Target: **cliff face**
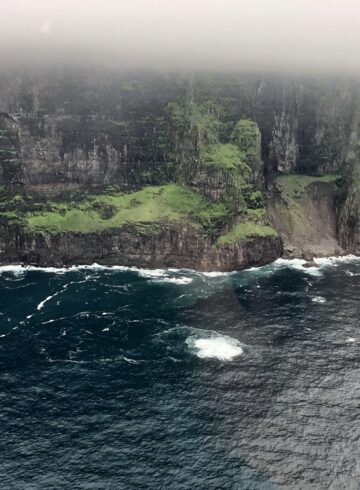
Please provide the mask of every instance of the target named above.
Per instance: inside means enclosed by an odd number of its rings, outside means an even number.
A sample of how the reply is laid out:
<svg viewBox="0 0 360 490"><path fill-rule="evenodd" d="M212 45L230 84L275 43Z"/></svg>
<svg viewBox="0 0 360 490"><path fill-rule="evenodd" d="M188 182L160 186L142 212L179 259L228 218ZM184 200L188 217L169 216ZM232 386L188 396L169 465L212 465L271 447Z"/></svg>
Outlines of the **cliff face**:
<svg viewBox="0 0 360 490"><path fill-rule="evenodd" d="M11 74L0 77L0 258L2 262L20 261L50 265L97 262L144 266L231 270L272 261L283 253L292 256L339 253L343 251L358 253L360 240L358 230L360 203L357 197L358 93L356 86L349 82L326 82L260 79L249 77L212 76L182 77L77 73ZM288 180L279 180L279 174L289 174ZM302 175L297 181L292 174Z"/></svg>

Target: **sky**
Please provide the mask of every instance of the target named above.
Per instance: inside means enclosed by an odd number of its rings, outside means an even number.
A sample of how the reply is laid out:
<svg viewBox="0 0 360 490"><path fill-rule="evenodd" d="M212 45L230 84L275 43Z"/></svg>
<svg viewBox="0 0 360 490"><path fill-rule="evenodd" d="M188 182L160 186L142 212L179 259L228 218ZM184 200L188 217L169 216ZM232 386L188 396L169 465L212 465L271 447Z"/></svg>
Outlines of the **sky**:
<svg viewBox="0 0 360 490"><path fill-rule="evenodd" d="M360 73L360 0L132 0L0 0L0 60L3 64L60 63L103 65L115 67L174 69L224 70L319 71L349 73Z"/></svg>

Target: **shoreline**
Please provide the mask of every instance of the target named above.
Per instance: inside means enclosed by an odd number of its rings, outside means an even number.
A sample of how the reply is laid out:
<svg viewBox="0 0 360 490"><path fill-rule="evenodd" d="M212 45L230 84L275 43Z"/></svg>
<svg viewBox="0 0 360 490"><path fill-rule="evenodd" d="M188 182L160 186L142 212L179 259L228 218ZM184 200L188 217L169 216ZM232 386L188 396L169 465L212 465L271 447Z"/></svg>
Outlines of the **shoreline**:
<svg viewBox="0 0 360 490"><path fill-rule="evenodd" d="M310 261L301 258L288 258L280 257L274 261L262 265L249 267L241 269L228 271L214 270L210 270L206 271L188 268L176 268L170 267L166 268L152 267L125 266L121 265L101 264L95 262L91 264L77 264L58 266L41 266L32 264L18 263L0 264L0 275L2 272L21 271L39 271L59 273L62 272L64 273L80 269L96 270L97 269L125 271L148 271L181 272L187 272L197 274L212 276L233 274L242 272L258 270L274 265L294 266L300 270L307 271L317 269L323 266L338 262L355 262L360 260L360 255L350 254L338 255L315 257Z"/></svg>

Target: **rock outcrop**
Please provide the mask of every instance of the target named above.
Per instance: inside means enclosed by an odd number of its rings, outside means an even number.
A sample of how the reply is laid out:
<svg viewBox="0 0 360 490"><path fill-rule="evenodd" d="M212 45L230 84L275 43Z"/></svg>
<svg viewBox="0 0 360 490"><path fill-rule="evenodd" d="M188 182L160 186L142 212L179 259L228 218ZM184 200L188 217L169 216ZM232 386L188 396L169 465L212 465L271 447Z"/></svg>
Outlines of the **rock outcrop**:
<svg viewBox="0 0 360 490"><path fill-rule="evenodd" d="M186 267L204 270L229 270L267 263L284 254L291 257L360 252L359 158L359 89L351 81L279 80L240 76L182 76L96 74L74 73L9 74L0 78L0 261L58 265L93 262L154 267Z"/></svg>

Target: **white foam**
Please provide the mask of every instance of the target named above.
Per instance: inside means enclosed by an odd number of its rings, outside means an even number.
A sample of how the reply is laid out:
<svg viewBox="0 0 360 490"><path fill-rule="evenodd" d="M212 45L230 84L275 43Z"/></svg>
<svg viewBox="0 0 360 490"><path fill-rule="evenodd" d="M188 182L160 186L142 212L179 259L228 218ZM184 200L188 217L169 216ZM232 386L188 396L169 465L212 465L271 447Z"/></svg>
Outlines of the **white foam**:
<svg viewBox="0 0 360 490"><path fill-rule="evenodd" d="M360 257L350 254L343 256L337 256L318 258L314 258L314 262L320 266L329 266L336 265L340 263L360 262Z"/></svg>
<svg viewBox="0 0 360 490"><path fill-rule="evenodd" d="M325 303L326 301L326 299L324 297L320 296L316 296L312 298L312 302L319 303Z"/></svg>
<svg viewBox="0 0 360 490"><path fill-rule="evenodd" d="M210 272L200 272L198 273L206 277L216 277L227 276L236 272L237 271L231 272L230 272L212 271L208 271Z"/></svg>
<svg viewBox="0 0 360 490"><path fill-rule="evenodd" d="M222 336L218 335L207 338L201 338L195 336L191 336L186 339L186 343L194 352L199 358L214 358L223 361L230 361L243 353L240 342L228 336Z"/></svg>
<svg viewBox="0 0 360 490"><path fill-rule="evenodd" d="M286 259L280 258L270 264L259 267L253 267L239 271L230 271L226 272L220 271L210 271L204 272L191 269L178 269L174 268L162 269L152 269L140 268L133 266L103 265L95 263L88 265L75 265L67 267L46 267L22 265L6 265L0 266L0 274L3 272L12 272L15 274L21 274L27 271L37 271L61 274L76 270L109 270L130 271L138 273L140 276L152 278L168 276L169 272L182 273L189 273L211 278L216 277L225 276L239 272L252 272L259 271L268 273L283 267L289 267L300 270L311 275L321 275L320 267L327 266L335 265L339 263L360 262L360 257L351 254L344 256L337 256L321 258L314 258L313 260L319 267L303 267L306 262L304 259Z"/></svg>
<svg viewBox="0 0 360 490"><path fill-rule="evenodd" d="M346 340L346 342L350 343L354 343L356 340L356 339L352 337L348 337Z"/></svg>
<svg viewBox="0 0 360 490"><path fill-rule="evenodd" d="M320 267L304 267L304 266L307 262L306 260L302 259L286 259L278 258L274 263L275 267L280 267L278 268L286 267L293 268L293 269L302 271L304 273L315 276L321 276L322 274Z"/></svg>
<svg viewBox="0 0 360 490"><path fill-rule="evenodd" d="M42 301L37 305L37 310L39 310L40 311L49 300L55 296L56 295L53 295L49 296Z"/></svg>
<svg viewBox="0 0 360 490"><path fill-rule="evenodd" d="M57 296L63 292L64 291L65 291L68 286L68 284L65 284L61 290L50 296L49 296L42 301L37 305L37 310L39 310L40 311L49 300Z"/></svg>
<svg viewBox="0 0 360 490"><path fill-rule="evenodd" d="M132 270L136 270L141 277L150 278L156 278L165 276L167 273L167 271L163 269L134 269Z"/></svg>
<svg viewBox="0 0 360 490"><path fill-rule="evenodd" d="M0 274L6 272L11 272L15 274L15 275L19 275L23 274L28 271L40 271L50 273L63 273L74 268L64 268L46 267L42 267L22 265L9 265L5 266L0 266Z"/></svg>
<svg viewBox="0 0 360 490"><path fill-rule="evenodd" d="M193 280L192 278L186 277L177 277L179 278L173 277L166 277L162 278L162 281L170 283L178 284L182 284L183 285L191 283Z"/></svg>

